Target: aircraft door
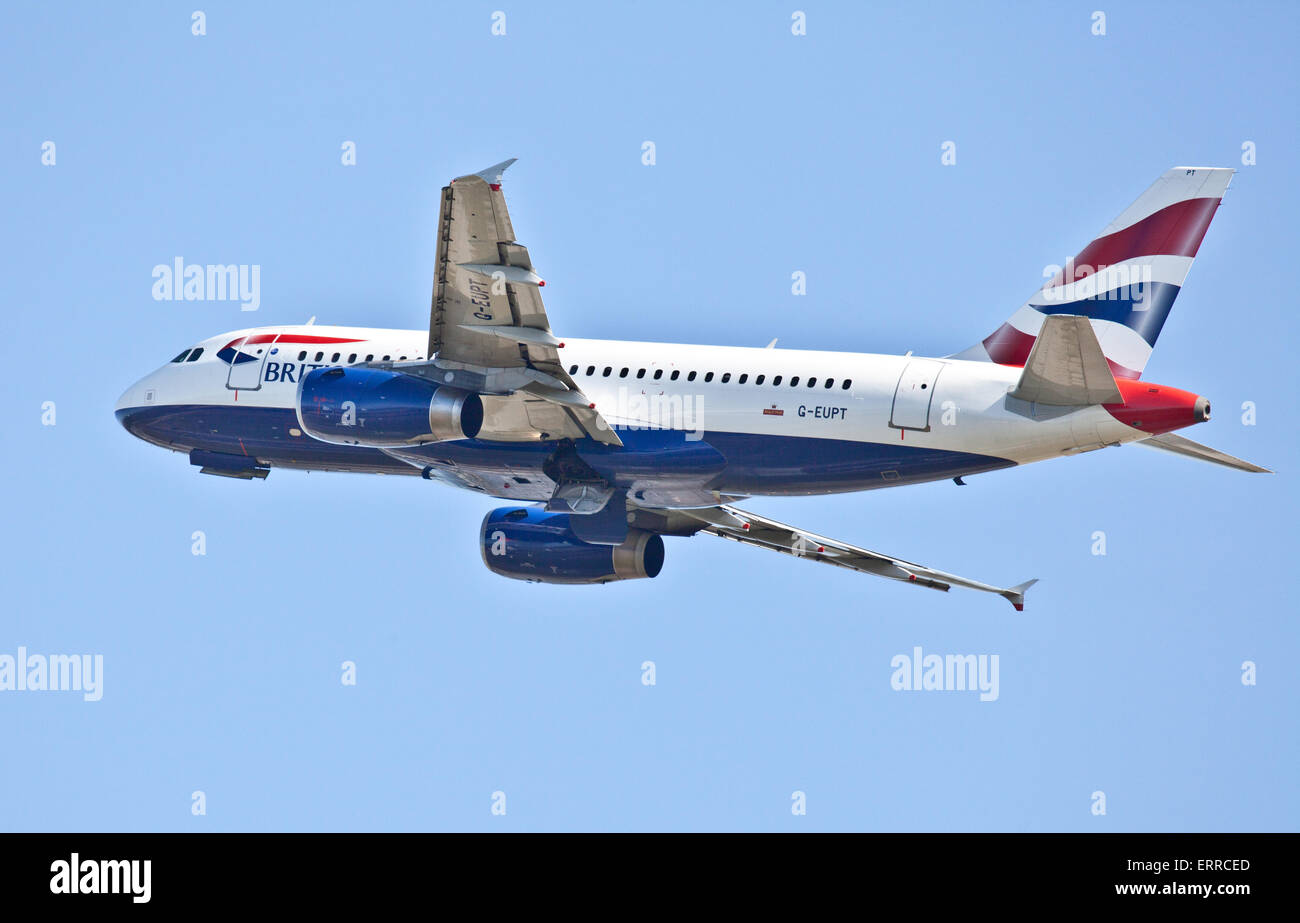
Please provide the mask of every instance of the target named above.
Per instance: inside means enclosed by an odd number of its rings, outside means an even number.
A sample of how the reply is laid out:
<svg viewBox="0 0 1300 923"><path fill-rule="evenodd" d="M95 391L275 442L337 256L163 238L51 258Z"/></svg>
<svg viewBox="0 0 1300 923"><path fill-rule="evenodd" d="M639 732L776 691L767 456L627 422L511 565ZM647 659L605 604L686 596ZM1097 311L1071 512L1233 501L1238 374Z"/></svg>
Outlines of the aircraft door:
<svg viewBox="0 0 1300 923"><path fill-rule="evenodd" d="M936 381L945 363L929 359L910 359L900 376L895 393L889 425L893 428L930 431L929 417Z"/></svg>
<svg viewBox="0 0 1300 923"><path fill-rule="evenodd" d="M278 333L270 342L253 342L262 338L255 335L246 336L234 345L235 354L232 359L226 387L232 390L259 390L262 383L262 374L265 363L279 337Z"/></svg>

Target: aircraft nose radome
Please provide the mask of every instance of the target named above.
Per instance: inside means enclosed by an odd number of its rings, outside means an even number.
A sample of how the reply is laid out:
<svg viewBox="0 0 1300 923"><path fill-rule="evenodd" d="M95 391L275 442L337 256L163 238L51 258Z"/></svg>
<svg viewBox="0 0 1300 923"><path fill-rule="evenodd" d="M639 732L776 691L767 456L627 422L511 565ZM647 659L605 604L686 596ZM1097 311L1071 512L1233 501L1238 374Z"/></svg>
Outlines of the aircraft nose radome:
<svg viewBox="0 0 1300 923"><path fill-rule="evenodd" d="M124 401L120 400L118 406L115 410L115 415L118 421L129 434L144 441L156 444L163 444L157 441L157 428L155 411L151 407L141 406L130 400Z"/></svg>
<svg viewBox="0 0 1300 923"><path fill-rule="evenodd" d="M137 385L132 385L121 394L116 403L114 410L120 421L122 418L122 411L130 409L133 406L132 399L134 393L137 389Z"/></svg>

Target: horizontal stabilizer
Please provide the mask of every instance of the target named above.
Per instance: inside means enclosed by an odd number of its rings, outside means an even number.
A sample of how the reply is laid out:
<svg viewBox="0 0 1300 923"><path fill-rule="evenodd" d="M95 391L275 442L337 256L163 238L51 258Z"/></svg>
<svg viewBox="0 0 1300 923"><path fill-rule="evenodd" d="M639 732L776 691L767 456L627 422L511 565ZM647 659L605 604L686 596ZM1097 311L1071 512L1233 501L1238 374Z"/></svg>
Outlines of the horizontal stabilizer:
<svg viewBox="0 0 1300 923"><path fill-rule="evenodd" d="M1124 402L1089 319L1079 315L1052 315L1045 318L1040 332L1028 356L1020 380L1010 393L1012 397L1041 404L1063 406L1083 406Z"/></svg>
<svg viewBox="0 0 1300 923"><path fill-rule="evenodd" d="M1009 600L1017 611L1023 611L1024 605L1024 593L1031 587L1039 581L1035 578L1022 583L1003 591L1000 595Z"/></svg>
<svg viewBox="0 0 1300 923"><path fill-rule="evenodd" d="M1174 433L1167 433L1141 440L1135 444L1159 449L1235 469L1255 473L1272 473L1270 469L1264 468L1198 443Z"/></svg>

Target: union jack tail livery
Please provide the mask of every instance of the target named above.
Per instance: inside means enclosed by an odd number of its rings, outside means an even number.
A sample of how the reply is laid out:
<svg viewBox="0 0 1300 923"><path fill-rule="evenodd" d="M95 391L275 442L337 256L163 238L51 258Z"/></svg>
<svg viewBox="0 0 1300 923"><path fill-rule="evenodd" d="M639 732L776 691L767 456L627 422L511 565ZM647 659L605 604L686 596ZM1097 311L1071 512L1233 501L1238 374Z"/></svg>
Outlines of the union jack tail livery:
<svg viewBox="0 0 1300 923"><path fill-rule="evenodd" d="M1150 356L1157 338L1235 170L1228 168L1176 167L1167 171L1038 291L1011 318L987 338L954 358L991 361L1005 365L1024 366L1047 315L1079 315L1088 317L1114 377L1138 380Z"/></svg>

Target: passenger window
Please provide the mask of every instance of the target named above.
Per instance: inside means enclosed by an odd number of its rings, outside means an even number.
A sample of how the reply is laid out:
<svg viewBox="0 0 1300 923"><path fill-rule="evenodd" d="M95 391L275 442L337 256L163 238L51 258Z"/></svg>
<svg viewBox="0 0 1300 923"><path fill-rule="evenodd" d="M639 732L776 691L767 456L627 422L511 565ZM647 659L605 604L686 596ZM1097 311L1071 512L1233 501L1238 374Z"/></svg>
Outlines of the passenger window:
<svg viewBox="0 0 1300 923"><path fill-rule="evenodd" d="M589 365L586 371L586 375L589 376L593 375L595 372L595 365Z"/></svg>
<svg viewBox="0 0 1300 923"><path fill-rule="evenodd" d="M654 380L660 380L663 374L663 369L656 369L653 376Z"/></svg>
<svg viewBox="0 0 1300 923"><path fill-rule="evenodd" d="M674 370L670 376L670 380L677 381L680 375L680 370Z"/></svg>
<svg viewBox="0 0 1300 923"><path fill-rule="evenodd" d="M602 373L602 377L609 377L612 371L612 367L606 366Z"/></svg>
<svg viewBox="0 0 1300 923"><path fill-rule="evenodd" d="M799 376L792 376L790 380L790 387L796 387L798 384L800 379Z"/></svg>
<svg viewBox="0 0 1300 923"><path fill-rule="evenodd" d="M629 373L629 368L623 367L620 372L619 375L620 378L626 378Z"/></svg>
<svg viewBox="0 0 1300 923"><path fill-rule="evenodd" d="M697 375L697 371L690 371L687 377L687 381L694 381Z"/></svg>
<svg viewBox="0 0 1300 923"><path fill-rule="evenodd" d="M336 363L340 360L341 353L337 352L332 355L331 362Z"/></svg>
<svg viewBox="0 0 1300 923"><path fill-rule="evenodd" d="M748 378L748 373L742 373L738 378L738 384L745 384Z"/></svg>
<svg viewBox="0 0 1300 923"><path fill-rule="evenodd" d="M816 377L810 377L807 383L807 387L812 388L816 386L817 381Z"/></svg>
<svg viewBox="0 0 1300 923"><path fill-rule="evenodd" d="M400 356L399 359L399 361L406 361L407 357L405 356Z"/></svg>
<svg viewBox="0 0 1300 923"><path fill-rule="evenodd" d="M203 348L195 348L190 354L186 362L193 362L198 360L204 352Z"/></svg>
<svg viewBox="0 0 1300 923"><path fill-rule="evenodd" d="M575 364L570 367L569 372L571 376L578 372L578 365Z"/></svg>
<svg viewBox="0 0 1300 923"><path fill-rule="evenodd" d="M642 368L637 371L636 378L640 379L644 378L646 373L646 369Z"/></svg>
<svg viewBox="0 0 1300 923"><path fill-rule="evenodd" d="M720 381L723 383L728 383L731 377L731 373L724 373L721 377Z"/></svg>
<svg viewBox="0 0 1300 923"><path fill-rule="evenodd" d="M307 351L303 350L298 355L298 361L304 361L307 356Z"/></svg>
<svg viewBox="0 0 1300 923"><path fill-rule="evenodd" d="M834 378L827 378L824 387L827 389L832 389L834 382Z"/></svg>
<svg viewBox="0 0 1300 923"><path fill-rule="evenodd" d="M852 383L851 379L845 379L842 384L841 387L842 390L849 390Z"/></svg>
<svg viewBox="0 0 1300 923"><path fill-rule="evenodd" d="M318 362L322 361L324 355L323 351L318 351L315 355L314 361Z"/></svg>
<svg viewBox="0 0 1300 923"><path fill-rule="evenodd" d="M755 379L755 385L763 385L765 378L765 374L758 374Z"/></svg>
<svg viewBox="0 0 1300 923"><path fill-rule="evenodd" d="M175 363L179 363L184 361L188 355L191 350L187 349L180 354L175 357L171 362Z"/></svg>
<svg viewBox="0 0 1300 923"><path fill-rule="evenodd" d="M782 381L782 375L777 375L773 377L772 386L779 386Z"/></svg>
<svg viewBox="0 0 1300 923"><path fill-rule="evenodd" d="M350 364L355 363L357 359L357 355L358 354L354 353L349 355L348 362Z"/></svg>
<svg viewBox="0 0 1300 923"><path fill-rule="evenodd" d="M390 361L392 356L388 355L384 355L382 361ZM320 358L320 354L318 354L317 357L318 361Z"/></svg>
<svg viewBox="0 0 1300 923"><path fill-rule="evenodd" d="M373 361L374 357L374 354L367 354L365 360L367 363Z"/></svg>

